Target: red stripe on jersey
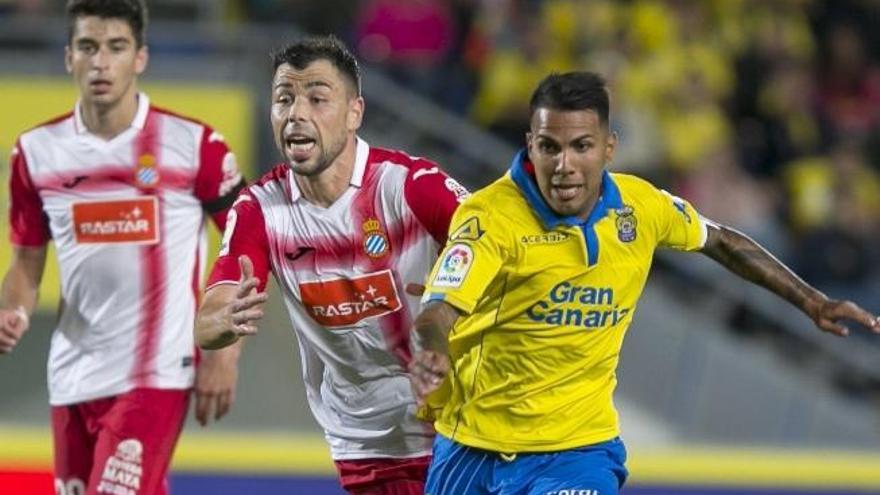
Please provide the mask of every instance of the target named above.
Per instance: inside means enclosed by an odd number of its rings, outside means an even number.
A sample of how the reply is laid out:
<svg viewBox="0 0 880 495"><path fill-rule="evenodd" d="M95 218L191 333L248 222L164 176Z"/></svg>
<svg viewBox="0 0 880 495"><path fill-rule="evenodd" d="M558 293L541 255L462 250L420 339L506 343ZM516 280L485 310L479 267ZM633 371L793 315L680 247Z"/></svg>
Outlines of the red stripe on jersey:
<svg viewBox="0 0 880 495"><path fill-rule="evenodd" d="M165 282L164 277L166 272L164 247L165 235L164 202L160 189L143 189L141 193L157 195L159 203L159 223L161 228L160 239L157 244L141 247L141 283L142 297L137 339L135 346L135 360L132 372L132 379L137 387L149 387L153 385L155 362L162 319L162 311L165 301ZM158 154L160 150L158 141L161 124L157 114L149 112L144 128L140 133L133 148L136 167L141 157L148 154L155 157L155 164L159 163L161 158Z"/></svg>
<svg viewBox="0 0 880 495"><path fill-rule="evenodd" d="M366 229L362 227L368 221L376 219L385 219L384 209L378 193L382 167L374 166L368 164L364 174L362 185L352 201L352 217L355 222L357 245L365 246L356 250L355 258L362 265L366 265L375 270L391 268L398 290L403 291L404 287L398 274L394 269L399 258L401 246L397 243L404 240L405 236L394 236L386 234L388 244L385 256L371 257L365 251ZM405 303L400 310L380 318L379 325L383 332L388 349L401 363L405 370L411 359L411 353L409 347L409 326L412 320ZM382 229L389 233L391 229L383 225ZM398 231L404 231L404 229L394 229ZM401 299L405 296L400 294Z"/></svg>
<svg viewBox="0 0 880 495"><path fill-rule="evenodd" d="M38 189L47 194L59 191L68 192L73 189L80 191L110 191L119 189L120 185L140 187L136 180L136 173L137 169L130 164L107 164L96 167L90 166L80 170L69 170L62 173L54 172L35 177L33 181ZM172 189L187 191L192 188L195 177L191 170L162 167L159 180L163 189ZM141 156L136 152L135 161Z"/></svg>

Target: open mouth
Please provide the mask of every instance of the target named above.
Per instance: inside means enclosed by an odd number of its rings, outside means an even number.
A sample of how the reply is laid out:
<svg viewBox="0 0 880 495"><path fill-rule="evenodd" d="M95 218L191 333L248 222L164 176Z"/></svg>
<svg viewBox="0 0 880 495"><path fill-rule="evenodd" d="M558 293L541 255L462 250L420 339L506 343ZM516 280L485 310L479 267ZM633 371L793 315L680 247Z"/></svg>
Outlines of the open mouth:
<svg viewBox="0 0 880 495"><path fill-rule="evenodd" d="M286 136L285 137L285 146L288 156L298 161L300 160L307 159L316 147L316 140L308 136L300 134L291 134Z"/></svg>
<svg viewBox="0 0 880 495"><path fill-rule="evenodd" d="M564 201L568 201L576 198L583 186L579 185L552 185L551 190L551 194L560 200Z"/></svg>

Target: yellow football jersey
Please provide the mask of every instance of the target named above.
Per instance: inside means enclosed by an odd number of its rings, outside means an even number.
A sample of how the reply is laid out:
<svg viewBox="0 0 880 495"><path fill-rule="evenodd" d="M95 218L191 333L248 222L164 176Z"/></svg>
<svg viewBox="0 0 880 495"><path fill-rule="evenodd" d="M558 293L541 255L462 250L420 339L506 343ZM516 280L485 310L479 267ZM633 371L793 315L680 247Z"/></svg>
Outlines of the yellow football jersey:
<svg viewBox="0 0 880 495"><path fill-rule="evenodd" d="M519 153L506 175L460 204L454 216L447 245L428 278L424 301L443 300L464 312L448 335L452 369L441 397L431 397L430 404L437 404L435 428L442 434L462 444L505 453L555 451L602 442L619 435L618 420L612 397L616 382L615 372L623 339L648 275L655 249L659 246L695 251L704 245L707 225L690 204L634 176L604 172L601 197L586 222L554 214L541 196L523 152Z"/></svg>

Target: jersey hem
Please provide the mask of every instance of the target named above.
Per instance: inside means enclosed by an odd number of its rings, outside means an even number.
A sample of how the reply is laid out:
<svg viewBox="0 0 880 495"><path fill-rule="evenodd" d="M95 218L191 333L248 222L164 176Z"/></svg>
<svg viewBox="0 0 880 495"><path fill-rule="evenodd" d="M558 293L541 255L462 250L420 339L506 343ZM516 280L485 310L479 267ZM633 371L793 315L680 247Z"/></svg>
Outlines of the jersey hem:
<svg viewBox="0 0 880 495"><path fill-rule="evenodd" d="M157 385L146 387L130 386L79 395L74 397L59 397L50 395L49 402L50 406L66 406L120 395L131 391L137 388L141 388L163 390L185 390L194 387L192 378L188 383L177 383Z"/></svg>
<svg viewBox="0 0 880 495"><path fill-rule="evenodd" d="M379 458L384 459L406 459L423 457L432 455L432 449L415 452L411 452L396 454L391 454L387 452L381 452L375 451L367 452L345 453L340 453L338 454L331 451L331 458L335 461L341 461L358 460Z"/></svg>
<svg viewBox="0 0 880 495"><path fill-rule="evenodd" d="M586 436L580 437L563 442L549 443L513 442L498 442L478 436L464 433L459 430L454 436L451 434L452 428L448 428L438 421L435 425L437 432L452 441L470 447L501 453L519 453L552 452L575 449L612 440L620 435L619 428L613 428Z"/></svg>

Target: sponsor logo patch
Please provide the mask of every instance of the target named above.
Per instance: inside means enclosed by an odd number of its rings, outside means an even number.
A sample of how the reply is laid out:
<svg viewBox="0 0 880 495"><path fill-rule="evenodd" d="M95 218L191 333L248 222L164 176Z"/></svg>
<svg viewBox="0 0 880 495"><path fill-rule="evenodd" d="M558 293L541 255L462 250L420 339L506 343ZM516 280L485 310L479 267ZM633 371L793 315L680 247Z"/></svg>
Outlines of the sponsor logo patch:
<svg viewBox="0 0 880 495"><path fill-rule="evenodd" d="M309 315L321 325L332 328L351 326L365 319L382 316L398 310L401 306L399 295L390 270L382 271L354 277L303 283L299 285L301 299Z"/></svg>
<svg viewBox="0 0 880 495"><path fill-rule="evenodd" d="M449 241L476 241L485 233L480 227L479 221L477 217L472 217L468 219L449 236Z"/></svg>
<svg viewBox="0 0 880 495"><path fill-rule="evenodd" d="M470 196L470 193L467 189L454 179L450 177L447 177L444 182L445 187L454 194L458 203L462 202Z"/></svg>
<svg viewBox="0 0 880 495"><path fill-rule="evenodd" d="M472 264L474 259L474 254L470 246L463 244L454 244L447 249L432 283L433 287L460 287Z"/></svg>
<svg viewBox="0 0 880 495"><path fill-rule="evenodd" d="M105 464L97 490L98 493L104 493L116 495L136 495L140 490L143 469L142 465L143 445L139 440L130 438L122 441L118 444L115 454L109 457Z"/></svg>
<svg viewBox="0 0 880 495"><path fill-rule="evenodd" d="M77 243L122 243L153 244L159 242L158 201L156 197L147 196L142 198L103 201L79 202L71 204L75 238Z"/></svg>

